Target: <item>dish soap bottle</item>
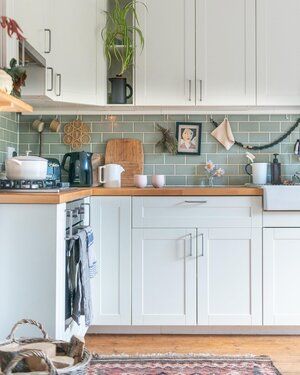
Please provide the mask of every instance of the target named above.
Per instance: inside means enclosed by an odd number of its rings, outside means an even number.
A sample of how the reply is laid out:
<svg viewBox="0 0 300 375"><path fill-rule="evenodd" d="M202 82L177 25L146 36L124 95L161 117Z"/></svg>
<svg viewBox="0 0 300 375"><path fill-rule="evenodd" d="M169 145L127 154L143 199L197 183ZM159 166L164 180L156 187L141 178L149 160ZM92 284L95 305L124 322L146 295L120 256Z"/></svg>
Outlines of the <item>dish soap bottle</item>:
<svg viewBox="0 0 300 375"><path fill-rule="evenodd" d="M274 158L272 163L271 164L271 181L272 185L280 185L281 183L281 163L279 163L278 158L277 159L278 154L274 154Z"/></svg>

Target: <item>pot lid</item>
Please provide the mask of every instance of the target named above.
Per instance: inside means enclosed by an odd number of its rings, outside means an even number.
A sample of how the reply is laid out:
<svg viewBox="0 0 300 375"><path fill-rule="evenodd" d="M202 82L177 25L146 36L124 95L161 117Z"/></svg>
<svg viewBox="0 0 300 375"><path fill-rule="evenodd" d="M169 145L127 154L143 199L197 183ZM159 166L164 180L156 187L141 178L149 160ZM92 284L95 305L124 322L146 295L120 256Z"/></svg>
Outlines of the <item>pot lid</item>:
<svg viewBox="0 0 300 375"><path fill-rule="evenodd" d="M26 150L26 155L13 157L12 159L22 161L32 161L47 162L47 159L37 156L30 155L28 154L32 152L29 149L27 152Z"/></svg>

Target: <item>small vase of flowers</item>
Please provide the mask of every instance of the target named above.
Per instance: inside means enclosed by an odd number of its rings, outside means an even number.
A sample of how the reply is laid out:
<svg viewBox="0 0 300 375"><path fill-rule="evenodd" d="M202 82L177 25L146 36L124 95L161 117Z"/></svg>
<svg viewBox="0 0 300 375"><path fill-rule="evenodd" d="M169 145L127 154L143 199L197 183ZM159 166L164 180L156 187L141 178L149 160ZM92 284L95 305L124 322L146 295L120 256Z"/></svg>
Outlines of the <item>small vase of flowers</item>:
<svg viewBox="0 0 300 375"><path fill-rule="evenodd" d="M208 186L212 187L213 185L214 187L214 178L217 177L221 177L225 174L225 170L221 168L220 168L211 161L210 160L206 163L205 168L205 169L207 176L208 182Z"/></svg>

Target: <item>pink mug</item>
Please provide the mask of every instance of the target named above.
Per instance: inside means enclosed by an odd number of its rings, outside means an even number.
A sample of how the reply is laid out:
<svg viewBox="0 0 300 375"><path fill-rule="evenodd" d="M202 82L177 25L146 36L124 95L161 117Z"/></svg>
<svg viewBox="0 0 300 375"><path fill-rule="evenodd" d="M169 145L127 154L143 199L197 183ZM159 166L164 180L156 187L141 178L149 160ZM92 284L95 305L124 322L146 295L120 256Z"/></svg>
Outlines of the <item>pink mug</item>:
<svg viewBox="0 0 300 375"><path fill-rule="evenodd" d="M138 188L143 188L147 186L147 175L134 175L134 185Z"/></svg>
<svg viewBox="0 0 300 375"><path fill-rule="evenodd" d="M162 188L165 184L165 176L163 175L153 175L151 180L153 187L158 188Z"/></svg>

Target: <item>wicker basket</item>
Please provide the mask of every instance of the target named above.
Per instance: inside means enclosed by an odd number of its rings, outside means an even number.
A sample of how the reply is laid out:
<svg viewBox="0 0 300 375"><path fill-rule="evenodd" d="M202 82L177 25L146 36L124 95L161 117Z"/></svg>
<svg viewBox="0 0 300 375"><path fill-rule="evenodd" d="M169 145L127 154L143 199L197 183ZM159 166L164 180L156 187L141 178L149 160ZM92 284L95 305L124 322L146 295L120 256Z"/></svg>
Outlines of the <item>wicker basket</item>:
<svg viewBox="0 0 300 375"><path fill-rule="evenodd" d="M50 342L56 345L57 348L61 350L67 350L70 345L68 342L51 340L48 335L43 326L39 323L33 320L29 319L23 319L15 324L5 342L0 344L0 348L9 344L14 343L18 343L19 345L31 343L42 342ZM24 351L19 352L5 367L2 372L6 375L12 374L13 369L16 370L19 363L26 358L33 357L37 357L43 359L47 365L49 369L48 373L52 375L83 375L87 373L87 370L92 357L91 353L86 349L84 349L82 361L72 366L66 368L58 369L55 368L50 358L47 357L42 351L38 350L28 350L24 349ZM37 338L15 339L14 335L17 327L24 324L29 324L38 327L43 334L43 338Z"/></svg>

